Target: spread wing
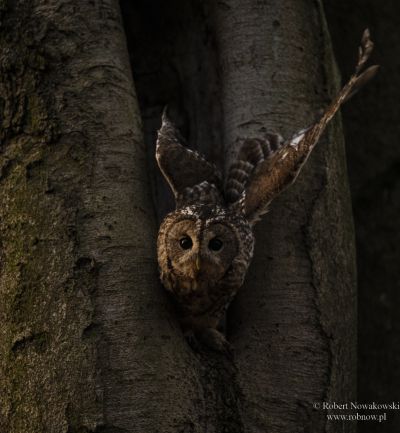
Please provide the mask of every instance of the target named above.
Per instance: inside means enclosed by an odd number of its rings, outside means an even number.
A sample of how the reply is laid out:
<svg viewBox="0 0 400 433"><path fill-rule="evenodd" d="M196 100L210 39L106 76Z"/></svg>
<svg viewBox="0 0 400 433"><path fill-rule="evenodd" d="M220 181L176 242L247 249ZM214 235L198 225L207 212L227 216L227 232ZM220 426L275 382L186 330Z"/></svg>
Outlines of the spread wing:
<svg viewBox="0 0 400 433"><path fill-rule="evenodd" d="M277 134L268 134L264 140L256 138L248 139L244 141L235 160L229 168L225 189L225 198L227 203L235 203L241 198L251 178L261 163L267 159L281 147L283 143L283 140L281 136Z"/></svg>
<svg viewBox="0 0 400 433"><path fill-rule="evenodd" d="M200 199L207 202L207 197L214 202L220 198L220 190L222 183L222 178L221 174L214 164L210 163L200 154L182 145L183 140L178 131L168 118L165 109L162 118L162 124L158 134L156 149L156 157L160 170L168 183L175 197L177 203L184 201L193 202Z"/></svg>
<svg viewBox="0 0 400 433"><path fill-rule="evenodd" d="M362 37L358 60L354 73L333 101L327 108L318 122L294 135L291 139L287 141L275 152L267 158L260 158L260 160L247 175L244 191L235 205L241 204L242 210L250 221L254 223L258 220L259 216L266 212L271 201L284 189L294 182L313 149L330 121L343 103L353 95L376 74L379 66L372 66L363 71L366 62L371 54L373 46L368 29L366 29ZM249 141L243 144L243 152L246 152L245 148L251 148Z"/></svg>

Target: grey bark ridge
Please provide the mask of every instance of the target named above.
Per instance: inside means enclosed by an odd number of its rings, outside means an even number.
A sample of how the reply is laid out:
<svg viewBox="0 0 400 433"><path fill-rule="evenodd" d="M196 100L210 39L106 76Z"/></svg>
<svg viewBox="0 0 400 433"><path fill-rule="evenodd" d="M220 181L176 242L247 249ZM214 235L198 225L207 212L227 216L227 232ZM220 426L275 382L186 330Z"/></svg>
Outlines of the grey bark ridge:
<svg viewBox="0 0 400 433"><path fill-rule="evenodd" d="M0 431L10 433L58 432L79 433L86 432L175 431L182 418L196 417L192 401L196 399L197 380L188 367L188 350L181 339L158 281L154 244L156 228L147 179L140 119L127 54L118 1L33 1L2 4L1 51L2 144L1 153L1 289Z"/></svg>

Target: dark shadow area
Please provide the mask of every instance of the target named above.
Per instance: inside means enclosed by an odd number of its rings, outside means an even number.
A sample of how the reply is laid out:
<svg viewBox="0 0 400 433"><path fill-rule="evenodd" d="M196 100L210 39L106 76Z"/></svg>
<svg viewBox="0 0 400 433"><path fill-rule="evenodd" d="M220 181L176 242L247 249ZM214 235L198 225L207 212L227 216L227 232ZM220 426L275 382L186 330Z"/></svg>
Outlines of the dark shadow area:
<svg viewBox="0 0 400 433"><path fill-rule="evenodd" d="M154 154L157 131L160 125L161 114L164 107L168 104L168 111L174 122L187 140L190 147L205 154L207 158L221 165L221 114L215 42L211 26L211 17L206 3L197 0L193 1L174 0L166 2L161 0L140 0L136 1L122 0L121 5L133 75L142 115L145 141L148 150L149 164L155 175L154 195L156 199L159 221L172 207L172 197L155 164Z"/></svg>

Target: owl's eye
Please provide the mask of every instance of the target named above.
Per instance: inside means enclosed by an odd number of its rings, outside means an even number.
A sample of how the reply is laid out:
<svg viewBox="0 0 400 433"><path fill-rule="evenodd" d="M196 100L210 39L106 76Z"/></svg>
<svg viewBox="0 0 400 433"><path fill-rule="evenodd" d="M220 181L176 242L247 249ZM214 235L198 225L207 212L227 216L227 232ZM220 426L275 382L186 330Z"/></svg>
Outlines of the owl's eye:
<svg viewBox="0 0 400 433"><path fill-rule="evenodd" d="M208 248L213 251L218 251L222 248L223 244L223 242L218 238L214 238L209 241Z"/></svg>
<svg viewBox="0 0 400 433"><path fill-rule="evenodd" d="M182 249L187 250L191 248L193 244L193 243L190 237L188 236L184 236L186 237L182 237L179 241L179 243Z"/></svg>

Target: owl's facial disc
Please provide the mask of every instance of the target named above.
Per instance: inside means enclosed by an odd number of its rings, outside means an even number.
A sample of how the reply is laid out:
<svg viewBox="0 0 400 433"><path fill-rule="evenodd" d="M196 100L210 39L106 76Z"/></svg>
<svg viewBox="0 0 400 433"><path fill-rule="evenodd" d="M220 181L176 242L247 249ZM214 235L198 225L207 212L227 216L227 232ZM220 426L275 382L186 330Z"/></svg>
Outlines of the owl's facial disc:
<svg viewBox="0 0 400 433"><path fill-rule="evenodd" d="M182 219L172 226L167 239L168 258L175 274L183 279L200 281L212 284L221 279L225 274L238 252L238 245L235 233L229 225L205 219Z"/></svg>

